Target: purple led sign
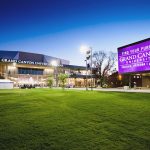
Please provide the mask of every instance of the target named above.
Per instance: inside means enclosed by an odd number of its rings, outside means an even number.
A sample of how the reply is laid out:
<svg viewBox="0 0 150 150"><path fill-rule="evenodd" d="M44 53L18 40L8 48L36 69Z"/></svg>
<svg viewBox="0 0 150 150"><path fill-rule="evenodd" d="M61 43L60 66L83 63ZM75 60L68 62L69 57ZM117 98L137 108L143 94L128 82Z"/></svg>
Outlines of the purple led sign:
<svg viewBox="0 0 150 150"><path fill-rule="evenodd" d="M150 39L146 40L132 44L131 45L118 48L118 65L119 73L123 74L124 73L135 72L150 71Z"/></svg>

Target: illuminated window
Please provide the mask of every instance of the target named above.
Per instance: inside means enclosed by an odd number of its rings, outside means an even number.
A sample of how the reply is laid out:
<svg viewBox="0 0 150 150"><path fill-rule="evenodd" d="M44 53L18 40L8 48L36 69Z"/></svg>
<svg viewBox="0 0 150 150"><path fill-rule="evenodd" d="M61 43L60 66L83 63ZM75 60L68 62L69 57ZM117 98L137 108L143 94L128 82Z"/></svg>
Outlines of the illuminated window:
<svg viewBox="0 0 150 150"><path fill-rule="evenodd" d="M43 75L43 69L39 69L25 68L18 68L18 74L25 74L38 75Z"/></svg>

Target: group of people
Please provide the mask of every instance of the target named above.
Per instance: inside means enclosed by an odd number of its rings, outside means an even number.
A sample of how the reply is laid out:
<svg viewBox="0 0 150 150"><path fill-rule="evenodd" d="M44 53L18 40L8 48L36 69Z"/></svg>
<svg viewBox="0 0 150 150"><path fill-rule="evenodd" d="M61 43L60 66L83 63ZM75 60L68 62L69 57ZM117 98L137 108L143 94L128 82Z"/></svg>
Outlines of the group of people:
<svg viewBox="0 0 150 150"><path fill-rule="evenodd" d="M35 88L37 86L30 84L23 84L18 86L20 87L19 88L24 89L28 88L27 89Z"/></svg>

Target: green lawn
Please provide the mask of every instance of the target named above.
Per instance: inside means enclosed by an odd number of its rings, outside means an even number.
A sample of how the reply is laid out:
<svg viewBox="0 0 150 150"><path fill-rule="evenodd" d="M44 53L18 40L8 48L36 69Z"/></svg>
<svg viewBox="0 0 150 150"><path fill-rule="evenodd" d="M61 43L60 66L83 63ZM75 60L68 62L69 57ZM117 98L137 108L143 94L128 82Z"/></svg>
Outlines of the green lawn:
<svg viewBox="0 0 150 150"><path fill-rule="evenodd" d="M68 91L44 89L35 89L29 90L0 90L0 150L52 150L150 150L150 94L136 93L128 93L85 91Z"/></svg>

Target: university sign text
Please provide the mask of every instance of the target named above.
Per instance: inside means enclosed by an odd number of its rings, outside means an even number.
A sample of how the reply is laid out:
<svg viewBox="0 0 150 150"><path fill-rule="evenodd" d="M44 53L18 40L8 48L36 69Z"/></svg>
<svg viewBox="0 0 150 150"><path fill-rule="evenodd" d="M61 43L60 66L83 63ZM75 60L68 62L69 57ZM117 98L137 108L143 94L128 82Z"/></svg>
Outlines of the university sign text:
<svg viewBox="0 0 150 150"><path fill-rule="evenodd" d="M12 63L23 64L37 65L46 66L48 66L48 63L42 62L26 61L22 60L8 59L2 58L1 60L0 58L0 62Z"/></svg>

